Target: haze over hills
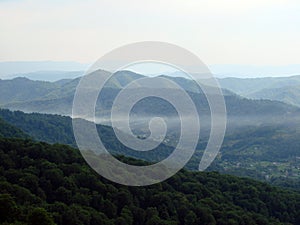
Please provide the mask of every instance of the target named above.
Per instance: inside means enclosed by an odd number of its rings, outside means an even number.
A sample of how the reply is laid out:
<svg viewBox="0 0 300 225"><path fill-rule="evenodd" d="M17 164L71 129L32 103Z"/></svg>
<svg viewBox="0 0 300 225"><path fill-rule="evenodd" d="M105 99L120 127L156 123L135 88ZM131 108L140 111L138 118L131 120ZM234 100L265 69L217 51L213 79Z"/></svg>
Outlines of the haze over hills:
<svg viewBox="0 0 300 225"><path fill-rule="evenodd" d="M19 110L27 112L37 112L58 114L65 115L71 115L72 103L75 91L79 81L79 78L71 80L66 79L55 82L33 81L26 78L16 78L11 80L0 80L0 106L3 108L8 108L12 110ZM233 90L233 92L222 89L227 105L228 114L238 116L248 115L252 114L252 116L263 114L268 115L267 113L276 114L278 110L282 113L289 113L299 110L295 107L278 102L265 100L253 101L239 97L234 92L240 93L234 86L235 84L227 80L220 80L223 86ZM102 99L105 103L99 106L104 113L108 110L114 98L125 85L144 76L128 71L122 71L113 76L102 91ZM179 85L188 92L202 113L208 111L205 97L200 89L193 81L180 77L166 77ZM249 87L248 89L256 88L255 84L249 86L246 81L242 90L247 91L247 84ZM158 112L162 104L156 101ZM276 84L281 82L273 82Z"/></svg>
<svg viewBox="0 0 300 225"><path fill-rule="evenodd" d="M239 78L231 77L220 79L219 80L221 86L230 90L231 90L240 95L248 95L264 89L277 88L300 85L300 74L299 76L281 77L274 77L252 78Z"/></svg>
<svg viewBox="0 0 300 225"><path fill-rule="evenodd" d="M39 71L37 72L23 73L19 73L18 72L17 77L23 77L27 78L31 80L41 81L45 81L54 82L62 80L63 77L63 80L74 79L80 77L84 75L84 71Z"/></svg>
<svg viewBox="0 0 300 225"><path fill-rule="evenodd" d="M222 87L232 91L242 96L250 98L259 99L266 99L282 101L290 104L299 105L299 96L298 96L300 88L300 75L296 76L286 77L275 77L253 78L244 78L246 79L230 77L229 78L219 79L219 82Z"/></svg>
<svg viewBox="0 0 300 225"><path fill-rule="evenodd" d="M74 93L80 79L64 80L53 82L32 81L25 78L16 78L12 80L4 80L0 81L1 102L1 108L5 108L27 112L37 112L41 113L65 115L71 116ZM224 96L227 109L227 135L234 135L239 132L241 128L253 127L257 128L264 125L278 126L284 124L292 124L299 120L300 116L300 112L299 108L276 101L264 100L251 100L243 98L229 91L224 90ZM132 118L131 129L138 135L145 136L149 135L148 124L150 118L156 116L160 116L164 118L167 124L168 129L167 138L165 143L171 147L175 145L177 140L180 121L174 109L163 101L155 98L146 98L138 103L132 110ZM124 71L114 75L102 91L96 106L96 123L111 126L110 113L113 101L122 88L130 82L144 76L128 71ZM206 98L201 91L195 85L192 81L182 78L171 78L172 80L187 90L187 92L195 104L200 116L201 130L201 138L202 144L200 149L204 149L203 145L207 140L210 130L210 112ZM49 138L37 140L52 140L51 137L58 137L57 142L68 144L75 146L73 135L69 136L66 131L72 133L70 118L67 128L60 129L61 134L56 134L51 132L42 136ZM154 153L149 156L142 156L136 155L134 151L127 151L118 144L117 152L130 156L139 158L156 160L164 158L165 154L160 154ZM52 119L56 122L50 126L56 127L60 127L59 123L66 124L63 119L46 117L45 120ZM197 155L197 163L191 163L190 168L196 169L202 152ZM230 160L231 168L237 163L237 160ZM41 126L45 122L41 122L35 126ZM243 162L247 161L248 165L250 161L243 158ZM38 134L42 135L41 131L34 131ZM12 122L18 118L15 118L8 121ZM167 146L165 151L170 152ZM109 136L114 135L110 131ZM115 139L112 143L118 143ZM176 96L176 91L172 93ZM222 166L221 170L227 166ZM233 174L236 170L232 169ZM135 92L139 90L132 90Z"/></svg>
<svg viewBox="0 0 300 225"><path fill-rule="evenodd" d="M230 77L221 78L217 78L221 88L228 90L241 96L252 99L266 99L280 101L297 106L300 106L300 75L289 76L267 77L241 78L235 77L231 75ZM176 73L172 73L171 76L181 76L183 74L180 72ZM197 77L196 73L193 77ZM177 79L181 79L180 77Z"/></svg>
<svg viewBox="0 0 300 225"><path fill-rule="evenodd" d="M78 71L83 71L87 69L88 64L84 64L76 62L60 61L9 61L7 62L0 62L0 79L10 79L22 76L24 76L30 79L36 80L51 81L55 81L64 78L69 78L73 79L79 76ZM76 72L69 72L74 71Z"/></svg>
<svg viewBox="0 0 300 225"><path fill-rule="evenodd" d="M286 171L299 163L293 161L299 156L297 136L300 132L296 129L300 119L300 108L279 101L263 100L252 100L241 97L233 92L223 89L228 118L225 142L221 150L221 155L216 159L216 163L212 168L223 172L254 177L266 180L266 176L273 173L267 172L274 161L282 167L282 171ZM74 79L65 79L54 82L34 81L24 78L17 78L10 80L0 80L0 100L1 108L5 108L27 112L33 112L57 114L70 116L73 102L74 93L80 78ZM69 144L75 146L74 139L72 133L70 117L32 115L33 120L21 113L16 113L14 117L9 116L5 119L21 128L23 122L25 127L28 121L36 125L28 127L25 133L33 134L39 140ZM132 112L138 122L131 124L134 131L137 135L147 135L148 130L146 125L152 116L161 116L165 118L170 128L169 139L165 147L166 152L162 154L140 157L144 159L158 160L165 157L166 153L170 151L169 147L175 146L173 142L178 134L173 132L178 124L178 119L173 108L158 99L152 98L147 98L135 106ZM199 151L188 167L196 170L210 130L210 113L207 100L201 91L193 81L180 77L174 77L162 76L175 82L185 89L193 100L199 112L201 125L201 140L198 145ZM98 122L103 124L110 125L108 118L113 101L122 88L132 81L144 76L128 71L122 71L113 76L102 91L96 107ZM253 90L264 86L260 83L272 86L288 85L297 82L298 77L290 78L265 78L244 80L235 78L229 78L220 80L225 87L232 88L237 92L242 91ZM115 152L139 158L140 156L123 148L119 143L110 148ZM113 143L118 143L115 139L111 139L113 133L109 128L105 128L106 138ZM286 172L274 171L277 176L283 176ZM297 177L297 170L292 170L289 175ZM239 89L234 89L240 81L243 88ZM48 133L44 133L48 126L52 127ZM285 153L291 152L285 155L282 151L283 145L286 149ZM59 133L54 132L55 127L59 127ZM279 142L273 147L274 140ZM264 168L259 172L256 168ZM18 116L24 120L18 120ZM34 119L39 122L33 123ZM251 141L247 139L251 136Z"/></svg>
<svg viewBox="0 0 300 225"><path fill-rule="evenodd" d="M76 75L77 71L86 71L91 64L92 63L83 63L68 61L8 61L6 62L0 62L0 79L10 79L22 76L35 80L54 81L64 78L68 78L73 79L79 76ZM295 75L300 75L300 64L277 66L262 66L230 64L216 64L208 66L212 74L219 78L232 77L244 78L279 77L283 77ZM167 74L166 71L160 71L160 74ZM57 77L59 74L64 76ZM76 71L74 73L69 71Z"/></svg>
<svg viewBox="0 0 300 225"><path fill-rule="evenodd" d="M299 133L300 122L294 121L290 122L281 120L281 124L256 124L240 127L227 132L219 154L212 165L208 169L225 173L251 177L256 179L265 180L269 182L294 188L300 186L300 162L298 159L300 155L299 149L300 147ZM11 134L17 134L21 137L31 137L39 141L45 141L49 143L64 143L75 147L76 145L73 134L71 118L66 116L40 114L36 113L30 114L26 114L22 112L13 112L6 110L0 110L0 117L4 122L4 131L8 126L12 131L8 133L2 131L2 136L6 137ZM107 126L97 125L98 132L107 149L113 154L124 155L153 162L160 161L165 158L173 151L175 143L169 142L168 139L173 139L169 135L158 148L151 151L141 152L132 150L124 146L116 137L112 128ZM186 167L192 170L198 170L198 166L207 142L207 138L202 135L197 146L196 151L194 155ZM295 184L292 185L282 184L282 178L295 180ZM11 128L16 127L16 132Z"/></svg>
<svg viewBox="0 0 300 225"><path fill-rule="evenodd" d="M300 65L280 66L259 66L237 65L212 65L210 68L213 74L217 76L222 88L229 90L244 97L256 99L265 99L281 101L298 106L300 106L299 98L300 80L299 76L296 75L300 73ZM40 62L0 62L0 79L11 79L19 77L24 77L31 80L48 81L52 82L57 81L63 78L68 80L74 79L83 75L88 66L87 64L83 64L72 62L62 62L42 61ZM185 85L186 90L193 91L194 87L189 84ZM179 73L166 74L175 78ZM164 74L162 70L162 72L156 75ZM180 83L184 86L184 81Z"/></svg>
<svg viewBox="0 0 300 225"><path fill-rule="evenodd" d="M293 105L300 106L300 77L296 75L300 74L300 65L274 66L262 66L240 65L211 65L209 67L213 74L217 76L220 83L221 87L247 98L260 99L265 99L281 101ZM83 75L85 70L88 68L88 64L83 64L75 62L37 61L31 62L0 62L0 79L11 79L19 77L24 77L31 80L48 81L54 82L63 78L68 80L74 79ZM194 92L194 87L189 84L185 84L181 82L185 89ZM176 76L179 74L174 73L172 74L168 74L168 76ZM164 74L162 71L156 75ZM31 107L36 110L37 107L33 106Z"/></svg>
<svg viewBox="0 0 300 225"><path fill-rule="evenodd" d="M300 107L300 85L296 84L294 85L282 87L274 88L263 89L250 94L246 95L246 97L254 99L265 99L276 100L284 102L293 105Z"/></svg>
<svg viewBox="0 0 300 225"><path fill-rule="evenodd" d="M282 65L247 65L227 64L217 64L213 65L208 66L211 71L216 77L221 78L231 77L244 78L252 78L275 77L286 77L300 74L300 64Z"/></svg>
<svg viewBox="0 0 300 225"><path fill-rule="evenodd" d="M229 78L219 79L220 84L222 88L225 88L234 92L240 95L248 98L259 99L265 99L276 100L295 105L300 106L299 102L300 82L300 74L299 76L283 77L276 77L254 78L247 78L243 79L241 78L233 78L235 77Z"/></svg>

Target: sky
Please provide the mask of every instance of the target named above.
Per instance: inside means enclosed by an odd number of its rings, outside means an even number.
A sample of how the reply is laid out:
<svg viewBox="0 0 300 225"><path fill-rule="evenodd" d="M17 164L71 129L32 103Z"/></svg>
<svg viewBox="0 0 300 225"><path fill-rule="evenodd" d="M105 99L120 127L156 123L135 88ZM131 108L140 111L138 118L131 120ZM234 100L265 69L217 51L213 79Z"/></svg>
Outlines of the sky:
<svg viewBox="0 0 300 225"><path fill-rule="evenodd" d="M90 63L95 61L104 54L122 45L140 41L163 41L178 45L194 53L207 65L225 64L263 66L282 66L300 64L299 56L300 44L300 0L209 0L191 0L187 1L179 0L74 0L0 0L0 61L39 61L43 60L64 61L75 61L81 63Z"/></svg>

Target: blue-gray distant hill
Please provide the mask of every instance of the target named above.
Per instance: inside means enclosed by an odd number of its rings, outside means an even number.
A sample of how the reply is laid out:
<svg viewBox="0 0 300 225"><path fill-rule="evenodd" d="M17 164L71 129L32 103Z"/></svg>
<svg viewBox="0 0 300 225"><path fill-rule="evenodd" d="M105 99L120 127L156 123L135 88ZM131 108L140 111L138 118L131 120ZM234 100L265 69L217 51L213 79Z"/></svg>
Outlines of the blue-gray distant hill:
<svg viewBox="0 0 300 225"><path fill-rule="evenodd" d="M25 78L15 78L11 80L0 80L0 107L12 110L18 110L26 112L34 112L66 115L70 116L72 111L73 97L80 78L74 79L65 79L54 82L40 81L35 81ZM241 80L233 78L220 80L222 86L232 90L223 89L229 120L228 126L239 126L257 124L268 122L272 123L280 121L286 118L292 118L298 114L299 108L279 101L263 100L253 100L247 99L236 94L233 92L239 93L242 91L253 90L257 85L250 83L246 80L240 85L245 87L238 90L229 79L236 81L238 86ZM103 90L97 102L96 111L96 116L103 118L108 118L113 101L122 88L132 81L144 76L128 71L123 71L115 74L108 82ZM207 101L205 96L199 88L193 81L180 77L169 77L165 76L165 78L171 79L183 88L188 93L195 103L200 115L204 117L204 124L208 121L205 117L209 117L210 113ZM168 116L175 115L173 109L162 101L156 98L148 98L138 103L133 112L146 117L150 117L156 114L169 117ZM267 82L261 81L260 86L267 85L261 84ZM105 74L110 72L102 71Z"/></svg>
<svg viewBox="0 0 300 225"><path fill-rule="evenodd" d="M254 78L224 78L219 80L221 87L227 89L247 98L258 99L265 99L281 101L290 104L297 106L300 106L300 74L299 76L283 77L276 77Z"/></svg>
<svg viewBox="0 0 300 225"><path fill-rule="evenodd" d="M8 61L6 62L0 62L0 79L10 79L15 78L20 76L24 76L31 79L36 80L54 81L59 79L66 78L74 78L79 76L77 71L85 71L89 65L76 62L68 61Z"/></svg>

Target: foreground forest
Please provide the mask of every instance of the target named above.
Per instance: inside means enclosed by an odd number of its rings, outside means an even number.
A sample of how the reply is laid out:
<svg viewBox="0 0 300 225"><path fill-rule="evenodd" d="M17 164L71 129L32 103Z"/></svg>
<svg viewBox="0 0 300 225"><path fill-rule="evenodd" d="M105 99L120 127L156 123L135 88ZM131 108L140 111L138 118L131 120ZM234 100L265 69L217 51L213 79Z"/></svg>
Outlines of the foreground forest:
<svg viewBox="0 0 300 225"><path fill-rule="evenodd" d="M176 175L164 182L146 187L129 187L115 184L108 181L95 173L83 160L78 150L65 145L57 144L51 145L46 143L33 141L29 139L22 139L0 138L0 224L30 224L34 225L63 224L73 225L89 224L93 225L100 224L133 225L144 224L150 225L183 224L189 225L202 224L300 224L300 193L279 189L263 183L244 178L239 178L228 175L221 175L215 172L191 172L183 170ZM122 160L135 164L136 160L122 157Z"/></svg>

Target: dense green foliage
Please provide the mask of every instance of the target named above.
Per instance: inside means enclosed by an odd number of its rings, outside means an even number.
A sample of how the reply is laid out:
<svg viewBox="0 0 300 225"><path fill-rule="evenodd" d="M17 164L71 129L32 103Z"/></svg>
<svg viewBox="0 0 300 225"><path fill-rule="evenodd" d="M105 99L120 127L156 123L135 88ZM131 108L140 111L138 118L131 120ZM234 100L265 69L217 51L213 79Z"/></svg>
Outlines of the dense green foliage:
<svg viewBox="0 0 300 225"><path fill-rule="evenodd" d="M227 175L220 175L214 172L208 173L182 171L165 182L147 187L127 187L109 182L95 173L83 160L78 151L67 146L58 144L52 145L25 140L15 139L0 139L0 223L5 224L66 224L70 225L91 224L151 224L155 225L164 224L184 224L188 225L199 224L280 224L285 223L300 224L300 194L288 191L284 191L266 184L247 179L238 178ZM131 161L133 160L124 158L122 160Z"/></svg>
<svg viewBox="0 0 300 225"><path fill-rule="evenodd" d="M27 135L21 130L20 129L13 126L2 119L0 117L0 137L12 137L21 138L25 138L30 137Z"/></svg>
<svg viewBox="0 0 300 225"><path fill-rule="evenodd" d="M290 124L277 126L273 125L254 127L243 129L238 133L231 134L226 136L219 155L212 165L210 169L241 176L246 176L267 181L277 185L281 185L285 187L290 186L294 188L300 185L295 184L300 182L300 154L299 123Z"/></svg>
<svg viewBox="0 0 300 225"><path fill-rule="evenodd" d="M23 112L19 111L11 111L3 109L0 109L0 118L1 118L13 126L18 128L36 140L40 141L44 141L50 143L61 143L70 145L75 146L75 140L73 134L72 125L72 121L70 117L56 115L33 113L27 114ZM9 137L15 137L14 135Z"/></svg>

